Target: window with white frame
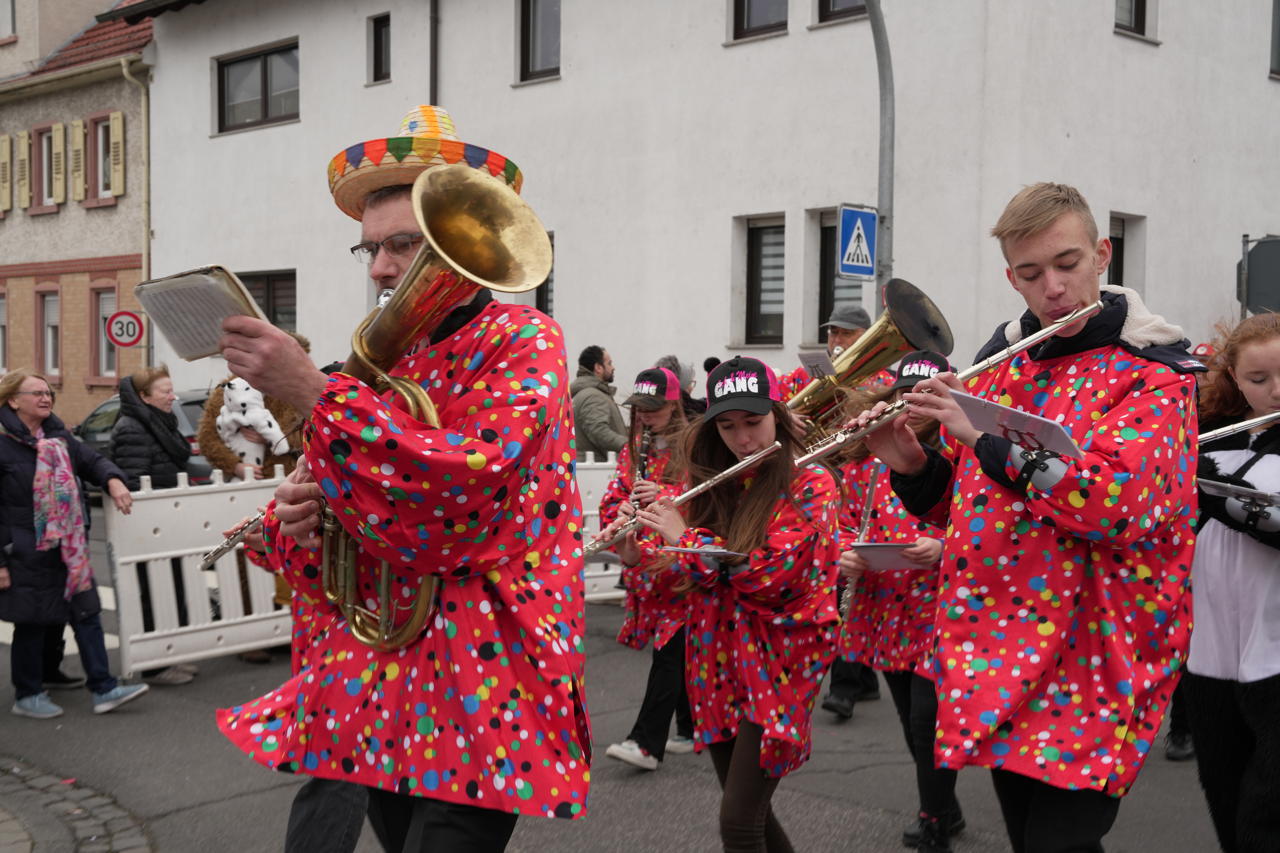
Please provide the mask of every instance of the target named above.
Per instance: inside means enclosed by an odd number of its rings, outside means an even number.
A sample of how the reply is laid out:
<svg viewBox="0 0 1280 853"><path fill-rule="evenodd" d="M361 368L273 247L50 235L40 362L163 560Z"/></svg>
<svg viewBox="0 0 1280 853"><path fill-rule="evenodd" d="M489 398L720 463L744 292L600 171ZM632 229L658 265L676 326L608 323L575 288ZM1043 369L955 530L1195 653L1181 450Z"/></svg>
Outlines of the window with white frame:
<svg viewBox="0 0 1280 853"><path fill-rule="evenodd" d="M42 373L52 376L60 375L60 349L61 345L60 326L60 298L58 293L45 292L39 295L41 334Z"/></svg>
<svg viewBox="0 0 1280 853"><path fill-rule="evenodd" d="M282 329L296 332L296 272L292 270L264 273L241 273L239 277L249 292L272 324Z"/></svg>
<svg viewBox="0 0 1280 853"><path fill-rule="evenodd" d="M818 0L818 19L819 23L857 17L867 13L866 3L862 0Z"/></svg>
<svg viewBox="0 0 1280 853"><path fill-rule="evenodd" d="M110 340L107 334L107 320L117 311L117 298L115 290L93 290L94 297L96 322L94 329L95 363L95 371L96 376L111 377L116 376L117 362L117 347Z"/></svg>
<svg viewBox="0 0 1280 853"><path fill-rule="evenodd" d="M369 21L369 41L370 57L369 82L382 82L391 80L391 15L387 13L371 17Z"/></svg>
<svg viewBox="0 0 1280 853"><path fill-rule="evenodd" d="M560 76L560 38L561 0L520 0L521 54L520 79L524 81Z"/></svg>
<svg viewBox="0 0 1280 853"><path fill-rule="evenodd" d="M15 10L15 5L14 0L0 0L0 39L4 39L16 35Z"/></svg>
<svg viewBox="0 0 1280 853"><path fill-rule="evenodd" d="M548 316L553 316L554 302L554 260L553 265L545 281L535 290L535 307L540 311ZM552 245L554 259L554 235L551 231L547 233Z"/></svg>
<svg viewBox="0 0 1280 853"><path fill-rule="evenodd" d="M759 224L749 223L747 231L747 306L744 342L748 344L779 344L783 343L785 226L781 223Z"/></svg>
<svg viewBox="0 0 1280 853"><path fill-rule="evenodd" d="M92 179L89 189L90 198L103 199L112 197L111 176L111 124L108 117L91 120L91 136L93 148L91 158L91 173Z"/></svg>
<svg viewBox="0 0 1280 853"><path fill-rule="evenodd" d="M1115 29L1139 35L1147 35L1147 0L1115 0Z"/></svg>
<svg viewBox="0 0 1280 853"><path fill-rule="evenodd" d="M299 50L296 42L255 53L218 61L219 132L277 123L299 118Z"/></svg>
<svg viewBox="0 0 1280 853"><path fill-rule="evenodd" d="M788 0L733 0L733 38L737 40L770 33L787 32L787 14Z"/></svg>
<svg viewBox="0 0 1280 853"><path fill-rule="evenodd" d="M1270 69L1271 76L1280 76L1280 0L1273 0Z"/></svg>
<svg viewBox="0 0 1280 853"><path fill-rule="evenodd" d="M1114 212L1110 215L1108 234L1112 247L1111 261L1107 271L1107 283L1131 288L1141 294L1145 292L1145 274L1146 216Z"/></svg>

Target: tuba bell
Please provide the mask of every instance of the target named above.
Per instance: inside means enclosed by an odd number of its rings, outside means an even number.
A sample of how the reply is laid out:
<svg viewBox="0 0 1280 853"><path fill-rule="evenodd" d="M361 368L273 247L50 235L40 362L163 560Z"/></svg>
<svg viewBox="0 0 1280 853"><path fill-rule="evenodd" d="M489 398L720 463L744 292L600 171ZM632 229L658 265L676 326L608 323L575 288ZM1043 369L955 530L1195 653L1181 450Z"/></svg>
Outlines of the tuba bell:
<svg viewBox="0 0 1280 853"><path fill-rule="evenodd" d="M906 280L896 278L889 281L884 292L885 311L853 344L838 353L833 362L835 374L813 380L787 402L793 412L808 419L811 426L805 442L812 444L825 438L841 426L841 390L857 387L913 350L930 350L950 356L954 343L948 323L936 306L924 293Z"/></svg>
<svg viewBox="0 0 1280 853"><path fill-rule="evenodd" d="M435 329L455 306L482 288L517 294L540 286L551 272L552 250L547 232L530 207L508 185L467 165L446 165L424 170L414 182L411 199L424 242L389 299L369 314L353 334L351 353L342 370L380 391L389 389L402 398L411 416L437 429L441 424L435 407L421 384L386 374L410 346ZM359 589L357 561L360 550L358 541L343 529L339 516L326 505L321 526L321 559L322 583L327 599L341 610L355 637L365 644L384 651L402 647L420 634L431 614L437 593L435 576L423 577L411 602L393 593L393 568L383 560L379 572L377 610L364 606Z"/></svg>

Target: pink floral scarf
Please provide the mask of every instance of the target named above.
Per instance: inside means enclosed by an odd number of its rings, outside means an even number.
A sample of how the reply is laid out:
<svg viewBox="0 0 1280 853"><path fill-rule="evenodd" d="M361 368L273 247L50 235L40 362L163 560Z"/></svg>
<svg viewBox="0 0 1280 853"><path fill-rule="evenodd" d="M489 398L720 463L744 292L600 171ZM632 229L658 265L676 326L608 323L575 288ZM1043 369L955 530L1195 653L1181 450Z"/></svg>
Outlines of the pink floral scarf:
<svg viewBox="0 0 1280 853"><path fill-rule="evenodd" d="M44 551L60 546L62 559L68 570L64 599L70 600L74 594L92 588L93 576L79 487L74 474L65 442L60 439L47 439L40 432L36 435L37 463L33 486L34 496L34 518L37 550Z"/></svg>

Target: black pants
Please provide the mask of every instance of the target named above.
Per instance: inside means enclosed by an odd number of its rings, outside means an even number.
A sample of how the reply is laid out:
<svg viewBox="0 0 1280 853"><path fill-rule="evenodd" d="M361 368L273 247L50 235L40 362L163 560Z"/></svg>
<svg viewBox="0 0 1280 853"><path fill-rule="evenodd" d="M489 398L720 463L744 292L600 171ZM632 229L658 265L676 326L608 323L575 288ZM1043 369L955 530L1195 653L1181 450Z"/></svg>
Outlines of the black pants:
<svg viewBox="0 0 1280 853"><path fill-rule="evenodd" d="M879 691L876 671L872 668L856 661L848 661L838 655L832 662L827 690L830 695L843 697L855 701L865 694Z"/></svg>
<svg viewBox="0 0 1280 853"><path fill-rule="evenodd" d="M1185 673L1183 677L1200 780L1221 849L1227 853L1280 850L1280 675L1245 683Z"/></svg>
<svg viewBox="0 0 1280 853"><path fill-rule="evenodd" d="M368 817L378 839L387 853L503 853L516 824L517 815L479 807L399 794L372 788L368 791Z"/></svg>
<svg viewBox="0 0 1280 853"><path fill-rule="evenodd" d="M11 676L17 700L43 692L43 677L54 672L45 668L54 644L47 635L54 632L60 645L63 626L24 624L14 624L11 652ZM86 674L88 688L94 693L104 693L116 688L118 681L112 676L99 613L72 615L70 623L77 643L82 667Z"/></svg>
<svg viewBox="0 0 1280 853"><path fill-rule="evenodd" d="M725 853L794 853L785 832L771 810L771 798L781 779L767 777L760 768L760 755L762 728L742 720L736 739L709 745L709 751L723 792L719 816L720 832Z"/></svg>
<svg viewBox="0 0 1280 853"><path fill-rule="evenodd" d="M1120 800L1097 790L1067 790L1012 772L996 769L992 773L992 779L1014 853L1102 853L1101 840L1111 828L1117 816Z"/></svg>
<svg viewBox="0 0 1280 853"><path fill-rule="evenodd" d="M692 737L693 723L684 675L685 653L685 630L681 629L660 649L654 645L646 689L637 718L628 737L661 762L663 758L672 717L675 715L678 735Z"/></svg>
<svg viewBox="0 0 1280 853"><path fill-rule="evenodd" d="M368 804L368 788L351 782L311 777L299 789L290 808L284 853L313 853L318 850L327 853L352 853L355 849L362 830Z"/></svg>
<svg viewBox="0 0 1280 853"><path fill-rule="evenodd" d="M1185 675L1179 682L1172 695L1168 712L1169 724L1169 735L1173 737L1192 733L1189 718L1186 682Z"/></svg>
<svg viewBox="0 0 1280 853"><path fill-rule="evenodd" d="M921 812L931 817L940 817L960 809L955 795L957 771L935 767L933 749L936 728L937 704L935 685L932 681L910 672L883 672L883 676L892 696L903 730L909 751L915 762L917 786Z"/></svg>

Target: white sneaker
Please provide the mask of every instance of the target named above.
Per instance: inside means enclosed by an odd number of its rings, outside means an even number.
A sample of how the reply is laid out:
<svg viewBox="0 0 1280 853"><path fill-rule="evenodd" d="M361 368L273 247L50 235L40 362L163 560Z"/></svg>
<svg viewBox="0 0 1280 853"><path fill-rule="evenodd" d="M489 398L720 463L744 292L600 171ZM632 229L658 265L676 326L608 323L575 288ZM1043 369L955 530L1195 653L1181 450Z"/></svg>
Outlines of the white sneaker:
<svg viewBox="0 0 1280 853"><path fill-rule="evenodd" d="M657 759L639 747L635 741L628 739L620 743L610 745L606 751L607 756L646 770L652 771L657 769L659 763Z"/></svg>
<svg viewBox="0 0 1280 853"><path fill-rule="evenodd" d="M694 742L692 738L685 737L678 735L674 735L667 740L665 748L667 753L678 754L687 754L694 752Z"/></svg>

